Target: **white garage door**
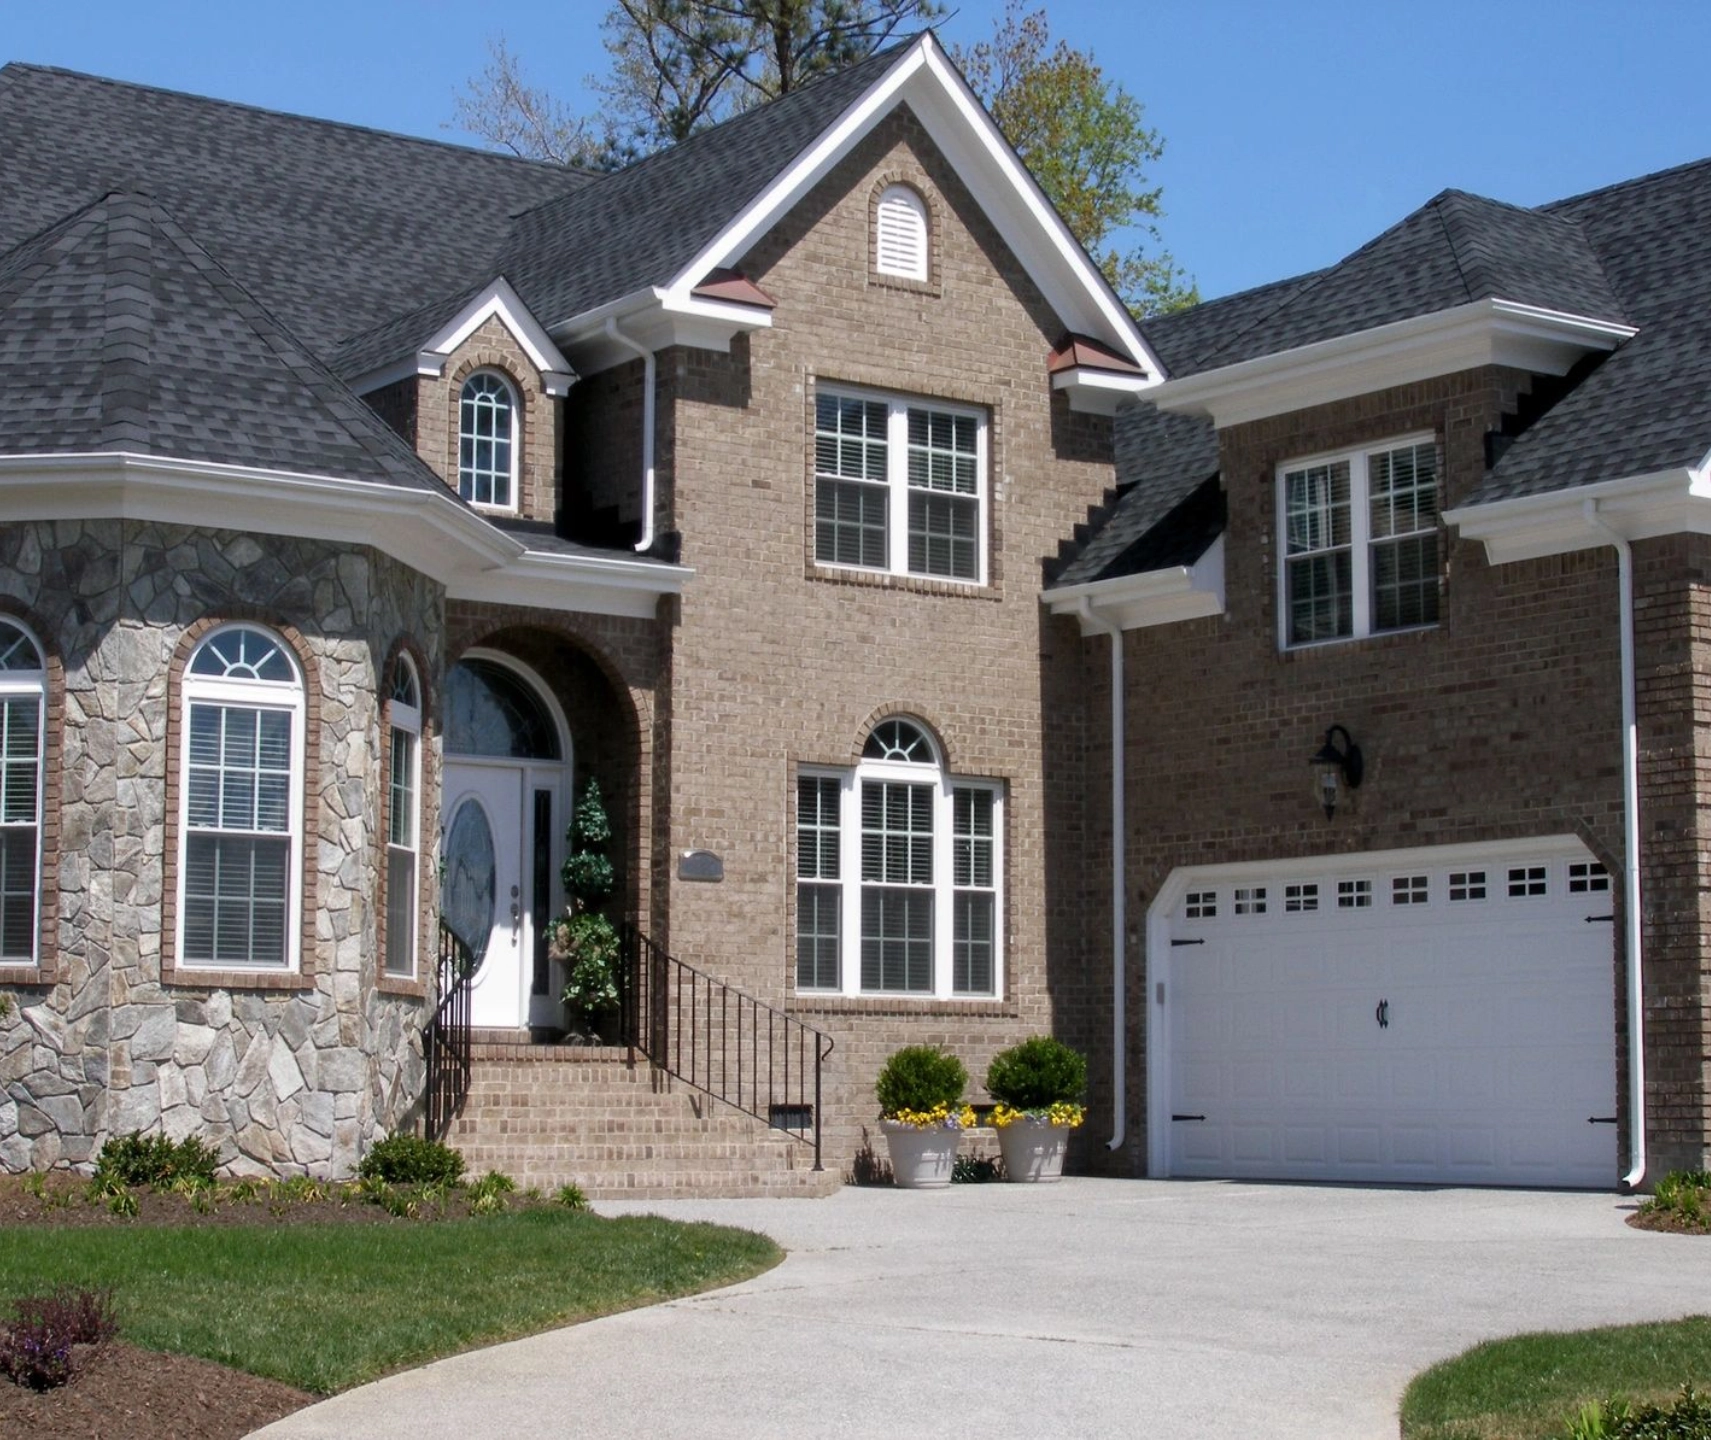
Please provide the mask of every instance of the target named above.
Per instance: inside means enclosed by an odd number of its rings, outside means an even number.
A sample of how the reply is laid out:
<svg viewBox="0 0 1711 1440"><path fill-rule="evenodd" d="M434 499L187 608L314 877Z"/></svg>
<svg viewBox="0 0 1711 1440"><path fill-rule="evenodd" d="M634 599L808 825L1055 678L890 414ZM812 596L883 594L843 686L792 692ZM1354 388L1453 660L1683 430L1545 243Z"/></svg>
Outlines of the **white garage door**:
<svg viewBox="0 0 1711 1440"><path fill-rule="evenodd" d="M1170 1112L1169 1171L1186 1176L1609 1187L1617 1180L1612 897L1608 875L1577 842L1557 840L1522 849L1426 850L1194 875L1170 917L1170 949L1155 998L1166 1033Z"/></svg>

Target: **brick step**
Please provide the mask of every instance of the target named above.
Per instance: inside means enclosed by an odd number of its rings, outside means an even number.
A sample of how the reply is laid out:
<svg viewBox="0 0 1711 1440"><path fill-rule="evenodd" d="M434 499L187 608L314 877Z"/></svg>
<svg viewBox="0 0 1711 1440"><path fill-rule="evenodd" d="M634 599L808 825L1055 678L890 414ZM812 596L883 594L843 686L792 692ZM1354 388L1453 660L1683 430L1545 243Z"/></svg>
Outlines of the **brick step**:
<svg viewBox="0 0 1711 1440"><path fill-rule="evenodd" d="M655 1070L626 1050L543 1046L493 1041L476 1047L469 1094L446 1139L462 1152L471 1174L498 1168L523 1185L549 1190L573 1182L593 1199L830 1194L842 1181L837 1171L812 1171L812 1147Z"/></svg>

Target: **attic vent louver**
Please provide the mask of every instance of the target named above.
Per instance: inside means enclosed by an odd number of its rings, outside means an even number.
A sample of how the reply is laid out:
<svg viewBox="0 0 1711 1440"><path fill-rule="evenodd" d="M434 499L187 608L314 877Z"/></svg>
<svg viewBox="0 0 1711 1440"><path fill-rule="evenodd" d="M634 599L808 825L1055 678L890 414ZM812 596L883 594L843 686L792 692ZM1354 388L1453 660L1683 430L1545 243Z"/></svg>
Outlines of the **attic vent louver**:
<svg viewBox="0 0 1711 1440"><path fill-rule="evenodd" d="M906 185L891 185L881 195L877 206L876 227L876 263L879 273L917 281L928 280L928 238L926 208L920 196Z"/></svg>

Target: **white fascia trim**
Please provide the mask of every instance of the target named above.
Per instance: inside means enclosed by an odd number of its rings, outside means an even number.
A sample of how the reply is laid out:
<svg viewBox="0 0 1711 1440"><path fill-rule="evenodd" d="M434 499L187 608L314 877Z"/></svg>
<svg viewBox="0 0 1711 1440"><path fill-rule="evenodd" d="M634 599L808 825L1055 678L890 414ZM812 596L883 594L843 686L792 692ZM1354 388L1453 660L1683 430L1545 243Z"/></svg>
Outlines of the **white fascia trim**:
<svg viewBox="0 0 1711 1440"><path fill-rule="evenodd" d="M632 352L613 343L605 328L607 320L621 321L625 333L654 353L674 345L728 353L733 337L773 325L769 309L674 293L655 286L591 310L555 325L553 331L584 375L593 374L634 357Z"/></svg>
<svg viewBox="0 0 1711 1440"><path fill-rule="evenodd" d="M439 379L451 354L490 318L497 317L516 340L540 375L543 389L548 395L564 395L576 378L573 367L538 320L531 313L505 279L499 276L488 289L475 297L428 341L416 358L416 374Z"/></svg>
<svg viewBox="0 0 1711 1440"><path fill-rule="evenodd" d="M1711 534L1711 472L1703 467L1683 467L1558 490L1548 493L1445 510L1443 519L1456 526L1462 539L1483 543L1489 564L1497 564L1600 547L1610 543L1608 536L1585 523L1585 503L1595 500L1599 517L1619 536L1630 541L1677 533Z"/></svg>
<svg viewBox="0 0 1711 1440"><path fill-rule="evenodd" d="M725 227L665 288L674 297L685 297L711 270L734 264L899 103L908 103L1067 327L1103 342L1143 367L1150 382L1163 376L1163 368L1147 346L1134 321L929 33L908 51L774 180L760 196Z"/></svg>
<svg viewBox="0 0 1711 1440"><path fill-rule="evenodd" d="M456 501L449 491L418 490L328 476L302 475L231 465L115 452L0 456L0 521L117 518L367 545L444 584L451 598L490 598L556 610L652 617L658 597L681 592L688 568L593 555L565 555L532 551Z"/></svg>
<svg viewBox="0 0 1711 1440"><path fill-rule="evenodd" d="M1053 388L1068 392L1071 411L1113 415L1122 404L1143 396L1158 383L1146 377L1074 366L1053 376Z"/></svg>
<svg viewBox="0 0 1711 1440"><path fill-rule="evenodd" d="M1224 574L1225 539L1221 534L1195 564L1053 589L1041 596L1052 613L1079 616L1082 636L1101 633L1099 626L1091 624L1079 605L1084 596L1097 613L1126 631L1226 613Z"/></svg>
<svg viewBox="0 0 1711 1440"><path fill-rule="evenodd" d="M1586 353L1611 350L1638 332L1626 324L1558 312L1500 299L1482 300L1164 382L1147 397L1164 410L1208 416L1221 428L1494 363L1540 374L1564 375Z"/></svg>

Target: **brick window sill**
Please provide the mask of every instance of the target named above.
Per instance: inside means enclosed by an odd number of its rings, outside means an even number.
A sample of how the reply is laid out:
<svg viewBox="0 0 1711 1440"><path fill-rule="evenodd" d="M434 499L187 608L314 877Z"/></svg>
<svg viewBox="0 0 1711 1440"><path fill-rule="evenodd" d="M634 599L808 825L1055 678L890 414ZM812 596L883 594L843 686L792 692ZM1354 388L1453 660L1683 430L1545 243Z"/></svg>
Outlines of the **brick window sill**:
<svg viewBox="0 0 1711 1440"><path fill-rule="evenodd" d="M171 966L163 968L161 980L162 985L183 989L281 992L308 991L314 988L313 975L296 972L286 973L206 969Z"/></svg>

